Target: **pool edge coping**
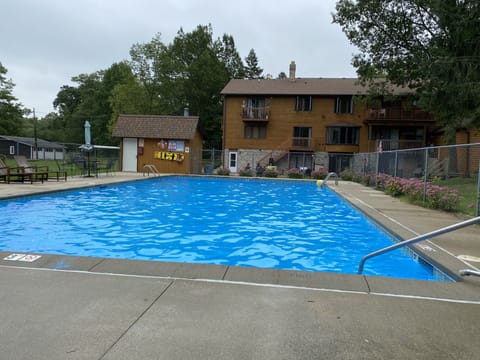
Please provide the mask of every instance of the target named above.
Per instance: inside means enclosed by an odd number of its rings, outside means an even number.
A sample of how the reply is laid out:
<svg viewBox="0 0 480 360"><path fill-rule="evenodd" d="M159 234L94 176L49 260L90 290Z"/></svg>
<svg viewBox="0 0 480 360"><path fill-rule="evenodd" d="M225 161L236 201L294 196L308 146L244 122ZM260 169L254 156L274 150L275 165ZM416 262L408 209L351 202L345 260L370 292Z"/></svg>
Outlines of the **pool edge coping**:
<svg viewBox="0 0 480 360"><path fill-rule="evenodd" d="M290 280L283 280L275 285L325 289L333 291L357 291L358 287L362 288L362 292L370 294L378 293L393 294L400 296L418 296L428 298L432 297L450 298L460 300L468 296L476 301L480 299L479 285L480 281L470 278L455 278L456 282L413 280L376 276L343 274L324 272L314 272L252 268L246 268L229 266L226 273L233 278L221 279L209 279L217 281L237 281L258 284L274 285L281 280L272 280L268 275L268 271L279 272L291 272L290 276L283 274L275 274L274 278L290 277ZM89 188L157 178L138 175L135 177L99 183L77 184L69 184L68 188L39 191L29 194L21 194L0 198L5 199L85 188ZM104 258L97 258L44 254L38 254L44 257L51 257L58 262L64 258L87 259L97 259L99 264L103 262L114 261L124 262L126 264L133 261L142 263L142 260L124 260ZM42 266L30 266L33 264L13 264L2 259L7 255L13 253L1 251L0 267L12 267L42 269ZM339 192L333 187L328 187L360 211L365 212L349 199L345 192ZM391 229L373 216L369 215L367 210L366 215L381 226L398 236L397 231ZM94 273L92 268L86 269L74 267L72 270L81 272ZM128 275L128 271L109 271L104 273ZM170 274L161 273L153 276L171 278L178 278ZM189 268L195 271L196 264L176 263ZM62 271L46 266L45 270ZM191 280L200 279L196 276L186 277ZM135 276L148 276L139 271ZM430 261L428 253L421 256ZM174 176L179 174L163 174L161 176ZM204 265L200 266L213 267L222 265ZM440 263L438 267L443 271L444 266ZM382 213L376 209L372 207L378 214ZM291 179L272 179L276 180L293 180ZM447 275L452 272L447 269ZM417 252L422 253L421 247ZM167 262L154 262L161 264ZM354 197L351 193L349 197ZM247 271L239 269L249 269ZM455 259L462 263L459 259Z"/></svg>

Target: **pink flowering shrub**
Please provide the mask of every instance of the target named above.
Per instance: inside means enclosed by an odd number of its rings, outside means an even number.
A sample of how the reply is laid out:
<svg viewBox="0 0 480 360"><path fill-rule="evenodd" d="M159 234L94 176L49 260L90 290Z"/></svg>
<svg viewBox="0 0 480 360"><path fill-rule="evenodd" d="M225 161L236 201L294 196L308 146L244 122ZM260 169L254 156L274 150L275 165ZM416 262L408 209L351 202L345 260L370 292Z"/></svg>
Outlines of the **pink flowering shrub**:
<svg viewBox="0 0 480 360"><path fill-rule="evenodd" d="M311 173L311 177L314 179L325 179L328 174L328 172L325 168L321 168L321 169L316 170Z"/></svg>
<svg viewBox="0 0 480 360"><path fill-rule="evenodd" d="M253 177L254 173L253 175L253 170L251 169L241 169L239 172L239 176L248 177Z"/></svg>
<svg viewBox="0 0 480 360"><path fill-rule="evenodd" d="M402 196L406 196L411 202L423 202L424 196L425 184L423 180L414 178L410 179L396 178L383 174L378 174L376 178L376 187L379 189L383 189L385 193L395 197ZM448 211L456 211L460 199L460 195L458 190L435 185L431 182L426 182L425 205L430 208Z"/></svg>
<svg viewBox="0 0 480 360"><path fill-rule="evenodd" d="M263 175L264 177L277 178L279 174L277 170L273 169L269 169L268 166L263 173Z"/></svg>
<svg viewBox="0 0 480 360"><path fill-rule="evenodd" d="M289 179L290 178L294 178L299 179L303 178L303 174L300 170L299 168L290 168L286 173Z"/></svg>
<svg viewBox="0 0 480 360"><path fill-rule="evenodd" d="M341 172L340 175L341 180L348 181L352 181L353 179L353 175L352 171L351 171L347 169Z"/></svg>
<svg viewBox="0 0 480 360"><path fill-rule="evenodd" d="M216 169L216 174L218 175L225 176L229 176L230 174L230 170L228 168L222 167L220 167Z"/></svg>

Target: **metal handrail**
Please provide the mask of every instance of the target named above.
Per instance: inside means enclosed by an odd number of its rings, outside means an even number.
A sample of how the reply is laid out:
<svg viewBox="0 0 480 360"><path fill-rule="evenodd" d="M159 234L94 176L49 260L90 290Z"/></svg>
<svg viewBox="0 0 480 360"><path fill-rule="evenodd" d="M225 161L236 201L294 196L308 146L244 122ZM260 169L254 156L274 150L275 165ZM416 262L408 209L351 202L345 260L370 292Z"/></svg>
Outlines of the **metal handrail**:
<svg viewBox="0 0 480 360"><path fill-rule="evenodd" d="M155 165L147 164L148 165L144 165L143 170L143 175L144 177L147 172L148 177L150 173L151 173L155 175L159 175L160 173L156 167Z"/></svg>
<svg viewBox="0 0 480 360"><path fill-rule="evenodd" d="M397 243L392 245L378 250L368 254L362 258L359 264L358 270L357 274L362 274L364 266L365 261L368 259L402 247L416 243L429 238L434 237L460 229L464 227L478 223L480 223L480 216L455 224L439 229L433 231L413 238L402 242Z"/></svg>
<svg viewBox="0 0 480 360"><path fill-rule="evenodd" d="M338 175L334 172L330 172L326 177L321 183L321 186L323 186L327 185L327 181L331 178L334 177L335 179L335 185L338 186Z"/></svg>

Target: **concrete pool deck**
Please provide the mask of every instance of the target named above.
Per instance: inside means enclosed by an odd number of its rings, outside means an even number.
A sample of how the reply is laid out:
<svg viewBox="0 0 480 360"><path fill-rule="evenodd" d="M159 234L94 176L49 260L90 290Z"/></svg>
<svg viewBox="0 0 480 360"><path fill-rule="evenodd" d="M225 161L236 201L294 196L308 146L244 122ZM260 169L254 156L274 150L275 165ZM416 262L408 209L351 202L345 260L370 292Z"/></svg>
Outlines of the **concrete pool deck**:
<svg viewBox="0 0 480 360"><path fill-rule="evenodd" d="M467 276L455 283L405 280L380 277L188 264L44 255L34 261L28 256L14 260L5 260L12 252L0 252L0 304L0 354L7 359L376 359L473 359L480 355L480 278ZM342 182L331 188L398 236L405 239L462 221L454 215L413 206L356 183ZM442 269L458 274L459 269L478 269L480 265L480 227L475 225L418 244L416 249ZM52 182L29 184L0 184L0 198L144 179L141 174L118 173L113 176L94 178L72 178L65 182Z"/></svg>

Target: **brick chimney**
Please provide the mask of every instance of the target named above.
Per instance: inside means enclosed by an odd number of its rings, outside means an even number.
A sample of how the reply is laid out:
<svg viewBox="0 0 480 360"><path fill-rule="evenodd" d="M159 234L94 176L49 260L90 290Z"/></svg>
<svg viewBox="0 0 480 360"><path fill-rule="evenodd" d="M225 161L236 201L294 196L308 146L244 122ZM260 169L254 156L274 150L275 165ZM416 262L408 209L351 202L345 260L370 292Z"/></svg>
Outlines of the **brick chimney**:
<svg viewBox="0 0 480 360"><path fill-rule="evenodd" d="M291 81L295 81L296 75L296 66L295 61L291 61L289 68L289 80Z"/></svg>

